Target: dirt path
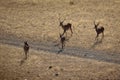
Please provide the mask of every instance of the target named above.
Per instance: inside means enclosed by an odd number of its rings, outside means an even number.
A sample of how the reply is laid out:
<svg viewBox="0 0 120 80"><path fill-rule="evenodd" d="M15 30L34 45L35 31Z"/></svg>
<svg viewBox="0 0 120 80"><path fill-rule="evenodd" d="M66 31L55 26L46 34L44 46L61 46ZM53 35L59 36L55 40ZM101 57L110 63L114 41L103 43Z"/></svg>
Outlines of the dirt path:
<svg viewBox="0 0 120 80"><path fill-rule="evenodd" d="M48 42L47 44L43 43L33 42L29 42L30 45L32 49L40 51L39 50L47 51L45 52L50 52L58 54L67 55L75 56L79 57L92 59L96 60L101 61L112 63L120 64L120 54L117 54L113 53L109 54L104 52L93 51L81 48L73 47L66 47L64 51L60 50L58 47L54 46L56 44L50 43ZM23 46L23 42L24 40L19 39L12 37L3 37L5 38L1 37L0 39L0 43L11 45L18 47L22 47Z"/></svg>

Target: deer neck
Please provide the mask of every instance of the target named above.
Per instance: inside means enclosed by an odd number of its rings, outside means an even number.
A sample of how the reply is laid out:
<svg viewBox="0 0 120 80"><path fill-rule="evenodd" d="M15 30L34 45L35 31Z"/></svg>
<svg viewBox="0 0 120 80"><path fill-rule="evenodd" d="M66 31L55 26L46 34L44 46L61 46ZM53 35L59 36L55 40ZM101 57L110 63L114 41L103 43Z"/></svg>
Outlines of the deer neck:
<svg viewBox="0 0 120 80"><path fill-rule="evenodd" d="M96 32L98 29L96 26L95 28Z"/></svg>
<svg viewBox="0 0 120 80"><path fill-rule="evenodd" d="M61 25L63 29L64 27L63 22Z"/></svg>

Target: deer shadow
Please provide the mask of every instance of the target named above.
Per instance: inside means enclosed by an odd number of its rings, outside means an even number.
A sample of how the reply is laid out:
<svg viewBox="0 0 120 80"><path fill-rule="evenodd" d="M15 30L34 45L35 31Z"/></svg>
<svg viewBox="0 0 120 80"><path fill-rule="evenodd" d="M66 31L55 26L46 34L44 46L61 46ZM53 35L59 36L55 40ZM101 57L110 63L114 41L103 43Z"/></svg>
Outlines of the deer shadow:
<svg viewBox="0 0 120 80"><path fill-rule="evenodd" d="M20 62L20 66L22 66L24 64L27 59L25 56Z"/></svg>
<svg viewBox="0 0 120 80"><path fill-rule="evenodd" d="M98 45L102 44L103 40L104 37L103 36L100 40L98 39L97 38L91 47L92 48L94 48Z"/></svg>
<svg viewBox="0 0 120 80"><path fill-rule="evenodd" d="M58 52L58 54L64 51L64 49L60 49Z"/></svg>

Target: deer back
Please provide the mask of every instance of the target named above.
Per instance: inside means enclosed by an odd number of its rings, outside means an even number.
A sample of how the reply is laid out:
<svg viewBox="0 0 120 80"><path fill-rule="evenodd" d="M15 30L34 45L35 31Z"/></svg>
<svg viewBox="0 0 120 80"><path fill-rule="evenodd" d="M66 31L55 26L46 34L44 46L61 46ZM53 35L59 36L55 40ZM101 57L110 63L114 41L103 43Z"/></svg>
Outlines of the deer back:
<svg viewBox="0 0 120 80"><path fill-rule="evenodd" d="M67 30L71 28L71 24L69 23L67 23L67 24L63 26L64 30Z"/></svg>

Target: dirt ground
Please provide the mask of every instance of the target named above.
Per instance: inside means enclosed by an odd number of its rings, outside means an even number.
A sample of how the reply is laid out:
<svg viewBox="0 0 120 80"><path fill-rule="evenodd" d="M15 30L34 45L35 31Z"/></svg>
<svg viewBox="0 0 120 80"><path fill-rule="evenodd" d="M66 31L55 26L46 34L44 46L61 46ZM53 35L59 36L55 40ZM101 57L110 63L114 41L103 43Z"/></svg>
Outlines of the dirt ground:
<svg viewBox="0 0 120 80"><path fill-rule="evenodd" d="M53 54L49 52L32 50L31 48L29 55L29 56L27 60L24 59L23 49L18 47L15 47L10 45L0 44L0 79L3 80L120 80L120 73L119 75L120 69L120 65L111 63L107 63L105 62L81 58L69 56L67 55Z"/></svg>
<svg viewBox="0 0 120 80"><path fill-rule="evenodd" d="M74 26L73 29L74 34L72 36L67 44L67 46L83 47L84 48L96 50L112 52L116 53L120 52L119 46L120 48L120 34L119 36L120 30L120 17L119 19L120 13L119 15L120 9L119 11L120 5L120 1L118 0L105 0L107 1L101 0L91 0L93 1L85 0L73 0L74 4L70 6L70 1L68 0L55 0L57 1L51 0L16 0L10 0L12 1L6 0L1 0L0 3L0 32L2 36L4 35L13 36L16 38L26 40L33 42L55 42L58 38L60 33L64 32L63 31L59 25L59 20L57 19L61 18L61 20L66 19L64 23L65 24L69 22ZM105 30L105 36L102 42L94 46L96 33L94 29L93 30L94 26L93 21L100 22L100 26L104 26ZM68 30L68 35L69 37L70 33Z"/></svg>
<svg viewBox="0 0 120 80"><path fill-rule="evenodd" d="M66 48L69 47L81 49L82 48L93 51L102 52L108 55L119 55L116 57L120 57L120 13L120 0L0 0L0 74L0 79L3 80L120 80L120 75L119 73L120 69L120 65L116 63L110 63L102 61L94 60L78 57L66 55L58 55L48 51L42 51L35 50L31 48L30 54L28 60L23 59L24 56L22 48L18 45L15 46L2 43L4 41L14 41L17 43L27 41L30 43L50 44L55 45L59 40L59 34L63 32L62 28L59 25L59 17L61 21L65 19L64 24L70 23L72 24L73 34L71 38L70 36L71 34L69 30L67 33L69 40L66 44ZM94 21L100 22L100 26L104 26L105 30L105 35L102 41L100 41L101 35L98 42L95 41L96 33L94 29ZM48 66L52 66L51 70Z"/></svg>

